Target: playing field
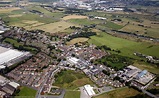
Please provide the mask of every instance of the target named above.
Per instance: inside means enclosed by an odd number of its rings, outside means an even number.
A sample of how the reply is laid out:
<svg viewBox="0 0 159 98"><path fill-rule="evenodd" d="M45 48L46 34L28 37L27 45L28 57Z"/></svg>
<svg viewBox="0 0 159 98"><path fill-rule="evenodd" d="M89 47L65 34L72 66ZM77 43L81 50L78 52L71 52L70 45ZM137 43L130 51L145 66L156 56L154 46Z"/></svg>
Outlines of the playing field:
<svg viewBox="0 0 159 98"><path fill-rule="evenodd" d="M66 16L62 18L63 20L76 19L82 19L89 18L87 16L77 15L69 15L67 16Z"/></svg>
<svg viewBox="0 0 159 98"><path fill-rule="evenodd" d="M117 89L113 91L106 93L103 94L93 98L128 98L132 96L134 96L138 94L140 94L140 92L138 92L138 91L131 88L121 88Z"/></svg>
<svg viewBox="0 0 159 98"><path fill-rule="evenodd" d="M143 42L137 42L133 41L120 38L112 36L106 33L102 33L104 32L100 33L99 34L101 35L93 36L92 36L90 40L87 41L90 43L92 43L98 46L103 45L105 45L111 48L112 49L116 50L120 50L121 52L120 54L124 56L133 57L135 57L133 53L136 52L140 52L147 55L150 55L159 57L159 51L158 53L159 47L159 45L154 45L149 43Z"/></svg>
<svg viewBox="0 0 159 98"><path fill-rule="evenodd" d="M82 38L78 37L80 38L75 38L68 42L66 43L69 45L73 45L77 43L84 42L85 42L89 39L87 38Z"/></svg>

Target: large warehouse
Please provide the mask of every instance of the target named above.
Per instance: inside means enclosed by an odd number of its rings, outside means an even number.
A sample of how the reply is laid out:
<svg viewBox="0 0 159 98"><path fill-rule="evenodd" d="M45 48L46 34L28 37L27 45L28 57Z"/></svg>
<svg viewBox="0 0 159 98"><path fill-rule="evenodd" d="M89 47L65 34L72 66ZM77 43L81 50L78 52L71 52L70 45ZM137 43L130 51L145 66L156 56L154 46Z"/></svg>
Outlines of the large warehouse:
<svg viewBox="0 0 159 98"><path fill-rule="evenodd" d="M0 68L3 66L10 66L16 63L25 59L31 55L29 52L20 52L20 51L7 48L1 47L0 45Z"/></svg>

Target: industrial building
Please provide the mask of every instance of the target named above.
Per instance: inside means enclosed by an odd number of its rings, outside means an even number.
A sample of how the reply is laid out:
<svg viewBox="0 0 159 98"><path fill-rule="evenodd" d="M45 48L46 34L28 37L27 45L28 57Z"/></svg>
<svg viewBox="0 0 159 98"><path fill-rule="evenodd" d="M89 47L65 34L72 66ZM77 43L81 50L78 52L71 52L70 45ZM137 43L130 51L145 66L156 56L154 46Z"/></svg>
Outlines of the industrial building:
<svg viewBox="0 0 159 98"><path fill-rule="evenodd" d="M8 48L7 48L0 46L0 69L5 69L3 68L8 67L14 64L27 58L32 55L28 52L20 52L20 51Z"/></svg>
<svg viewBox="0 0 159 98"><path fill-rule="evenodd" d="M95 96L95 93L93 89L94 88L89 85L85 85L84 88L87 94L92 97L94 94Z"/></svg>

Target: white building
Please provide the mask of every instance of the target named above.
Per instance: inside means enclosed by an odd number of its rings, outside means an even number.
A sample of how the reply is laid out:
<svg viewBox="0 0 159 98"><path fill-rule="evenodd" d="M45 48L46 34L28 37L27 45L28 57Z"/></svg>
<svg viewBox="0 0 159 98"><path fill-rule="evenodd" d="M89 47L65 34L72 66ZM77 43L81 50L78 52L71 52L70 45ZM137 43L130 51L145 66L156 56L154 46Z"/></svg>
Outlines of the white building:
<svg viewBox="0 0 159 98"><path fill-rule="evenodd" d="M18 63L15 61L22 61L20 59L26 56L30 56L30 53L28 52L20 52L20 51L7 48L5 48L0 46L0 65L1 67L0 68L3 67L5 66L3 65L8 66L15 64L13 63Z"/></svg>
<svg viewBox="0 0 159 98"><path fill-rule="evenodd" d="M85 85L84 88L86 92L89 96L91 96L95 95L95 93L93 89L94 88L89 85Z"/></svg>
<svg viewBox="0 0 159 98"><path fill-rule="evenodd" d="M78 63L79 59L78 59L74 57L68 57L67 60L68 58L68 62L74 65Z"/></svg>

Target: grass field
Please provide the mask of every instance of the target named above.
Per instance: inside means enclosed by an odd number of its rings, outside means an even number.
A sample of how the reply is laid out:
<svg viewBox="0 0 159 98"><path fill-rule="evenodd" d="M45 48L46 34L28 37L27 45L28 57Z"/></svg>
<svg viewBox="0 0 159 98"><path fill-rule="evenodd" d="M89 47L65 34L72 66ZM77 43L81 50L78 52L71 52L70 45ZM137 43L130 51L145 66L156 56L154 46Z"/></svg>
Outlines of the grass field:
<svg viewBox="0 0 159 98"><path fill-rule="evenodd" d="M100 33L98 33L100 34L96 36L92 36L90 40L87 41L90 43L92 43L98 46L103 45L105 45L111 48L112 49L116 50L120 50L121 51L121 55L135 58L137 57L132 53L136 52L140 52L147 55L150 55L159 57L159 51L158 53L159 47L158 45L154 45L149 43L143 42L137 42L124 39L112 36L106 33L102 33L104 32Z"/></svg>
<svg viewBox="0 0 159 98"><path fill-rule="evenodd" d="M93 82L82 73L80 72L76 72L69 70L65 71L63 71L58 74L57 74L56 78L57 77L54 84L52 85L67 89L75 89L86 84L93 84Z"/></svg>
<svg viewBox="0 0 159 98"><path fill-rule="evenodd" d="M80 98L80 91L66 91L64 98Z"/></svg>
<svg viewBox="0 0 159 98"><path fill-rule="evenodd" d="M63 21L59 21L59 22L52 23L44 25L43 25L36 27L31 28L34 29L38 29L43 30L47 32L53 33L57 32L62 31L70 27L70 26L74 26L74 24ZM77 26L77 25L76 24L76 26Z"/></svg>
<svg viewBox="0 0 159 98"><path fill-rule="evenodd" d="M62 18L63 20L76 19L82 19L89 18L87 16L77 15L69 15L67 16L66 16Z"/></svg>
<svg viewBox="0 0 159 98"><path fill-rule="evenodd" d="M145 69L149 71L150 72L157 74L159 74L159 67L158 67L154 65L147 64L142 62L135 62L133 65L143 70Z"/></svg>
<svg viewBox="0 0 159 98"><path fill-rule="evenodd" d="M138 91L131 88L119 88L121 89L117 89L113 91L106 93L100 95L93 98L127 98L133 96L134 96L140 93L139 91L138 93Z"/></svg>
<svg viewBox="0 0 159 98"><path fill-rule="evenodd" d="M116 24L112 22L108 21L108 22L105 23L107 24L103 25L109 28L117 30L122 28L123 26Z"/></svg>
<svg viewBox="0 0 159 98"><path fill-rule="evenodd" d="M78 37L80 38L75 38L68 42L67 41L67 45L74 45L74 44L82 42L86 42L88 39L89 38L84 38L80 37L82 38Z"/></svg>
<svg viewBox="0 0 159 98"><path fill-rule="evenodd" d="M23 86L21 87L20 88L20 92L16 94L16 97L14 98L19 98L23 96L26 96L30 98L35 98L36 92L36 90L26 87L27 86Z"/></svg>
<svg viewBox="0 0 159 98"><path fill-rule="evenodd" d="M98 24L102 22L101 20L93 19L95 20L85 19L68 19L70 20L66 20L69 22L80 25L85 25Z"/></svg>

